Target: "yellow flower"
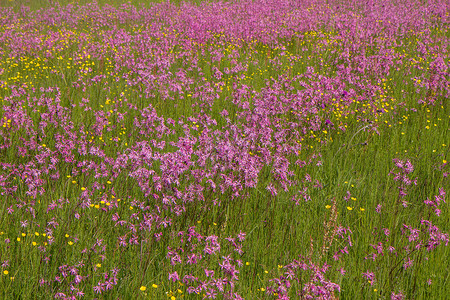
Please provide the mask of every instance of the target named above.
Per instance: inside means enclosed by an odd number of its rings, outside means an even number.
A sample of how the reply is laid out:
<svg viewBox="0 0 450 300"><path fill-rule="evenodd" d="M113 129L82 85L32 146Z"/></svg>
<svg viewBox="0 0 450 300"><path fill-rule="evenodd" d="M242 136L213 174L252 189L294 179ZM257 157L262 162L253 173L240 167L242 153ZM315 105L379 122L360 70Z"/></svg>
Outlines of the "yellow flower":
<svg viewBox="0 0 450 300"><path fill-rule="evenodd" d="M156 289L157 287L158 289L158 285L156 284L152 284L152 287Z"/></svg>
<svg viewBox="0 0 450 300"><path fill-rule="evenodd" d="M347 210L349 210L349 211L353 210L353 208L349 206L348 205Z"/></svg>
<svg viewBox="0 0 450 300"><path fill-rule="evenodd" d="M443 160L443 163L446 164L447 162L447 160Z"/></svg>
<svg viewBox="0 0 450 300"><path fill-rule="evenodd" d="M74 242L70 241L69 240L68 245L73 245L73 243Z"/></svg>
<svg viewBox="0 0 450 300"><path fill-rule="evenodd" d="M330 209L332 207L330 205L326 205L325 207L326 209Z"/></svg>
<svg viewBox="0 0 450 300"><path fill-rule="evenodd" d="M360 208L361 213L362 212L366 210L364 208Z"/></svg>
<svg viewBox="0 0 450 300"><path fill-rule="evenodd" d="M146 290L146 286L141 286L140 289L141 291L145 291Z"/></svg>
<svg viewBox="0 0 450 300"><path fill-rule="evenodd" d="M248 262L246 262L246 265L249 266L251 264Z"/></svg>
<svg viewBox="0 0 450 300"><path fill-rule="evenodd" d="M97 264L96 265L97 268L101 268L101 264L99 263Z"/></svg>
<svg viewBox="0 0 450 300"><path fill-rule="evenodd" d="M9 273L9 271L8 270L4 270L3 273L4 275L8 275Z"/></svg>

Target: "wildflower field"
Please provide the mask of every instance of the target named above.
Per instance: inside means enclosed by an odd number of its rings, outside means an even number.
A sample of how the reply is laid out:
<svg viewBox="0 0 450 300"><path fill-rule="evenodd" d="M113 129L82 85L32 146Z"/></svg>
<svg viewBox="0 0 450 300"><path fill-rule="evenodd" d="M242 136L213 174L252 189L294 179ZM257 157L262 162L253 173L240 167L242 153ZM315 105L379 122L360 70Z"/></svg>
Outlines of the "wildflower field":
<svg viewBox="0 0 450 300"><path fill-rule="evenodd" d="M0 299L447 299L450 292L450 214L446 193L450 193L450 3L445 0L275 0L147 3L115 1L43 1L10 0L0 5Z"/></svg>

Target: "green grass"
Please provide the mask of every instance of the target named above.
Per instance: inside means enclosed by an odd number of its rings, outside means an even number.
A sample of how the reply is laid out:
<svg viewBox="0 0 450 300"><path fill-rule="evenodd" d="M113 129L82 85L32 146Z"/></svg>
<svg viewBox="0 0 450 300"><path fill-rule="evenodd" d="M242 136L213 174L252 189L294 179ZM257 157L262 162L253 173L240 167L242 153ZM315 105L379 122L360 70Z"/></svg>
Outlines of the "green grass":
<svg viewBox="0 0 450 300"><path fill-rule="evenodd" d="M172 296L184 295L184 299L202 299L203 295L187 294L185 286L168 280L168 273L192 274L206 280L203 267L220 272L221 255L209 257L194 265L185 264L172 266L167 258L168 247L188 252L196 243L183 241L175 234L193 227L203 236L217 235L222 245L221 253L232 254L233 249L224 238L244 232L248 233L239 259L243 261L236 290L246 299L275 299L261 290L271 284L268 280L283 275L282 267L301 256L318 265L326 263L332 266L329 280L340 285L339 299L388 299L391 292L403 291L407 299L445 299L450 290L449 248L441 246L432 251L404 251L409 241L401 234L404 223L425 230L420 224L421 219L429 220L444 232L449 232L450 215L447 205L443 203L439 218L423 202L427 197L433 199L443 187L448 193L449 179L442 174L449 171L450 151L449 127L450 107L444 95L438 95L435 105L418 104L417 99L427 97L428 91L423 87L418 94L412 87L401 84L409 65L405 65L396 72L392 72L384 78L376 77L369 79L380 85L379 103L369 105L388 109L384 114L371 114L368 107L356 102L346 109L354 113L347 114L334 108L317 113L345 127L345 131L339 129L314 132L302 142L302 152L288 157L297 185L284 192L280 186L276 197L266 190L266 185L274 180L268 165L261 170L257 188L243 188L244 197L233 199L231 192L206 191L204 201L186 204L186 212L177 217L169 211L163 211L160 217L173 216L173 225L160 230L130 232L126 226L117 226L112 219L115 213L137 227L140 221L130 215L158 206L161 201L143 193L137 181L122 173L116 177L95 178L93 172L75 175L77 168L70 162L58 162L59 180L49 179L45 186L47 192L33 199L26 194L27 185L18 178L15 196L4 196L0 206L0 260L9 260L8 274L0 274L0 296L6 299L45 299L60 291L68 291L72 274L60 283L55 282L39 284L40 279L50 280L61 275L57 267L64 265L72 266L84 261L79 270L84 279L86 298L96 297L91 287L104 280L102 273L118 267L120 281L112 290L102 294L101 299L168 299ZM184 136L183 127L178 124L172 127L173 133L159 139L154 132L142 137L134 122L145 120L141 109L153 107L160 117L182 120L193 126L186 118L202 112L194 97L173 92L174 99L167 103L157 91L153 97L144 97L138 86L129 87L125 79L115 80L113 58L109 70L105 62L87 59L69 69L64 69L75 47L61 51L62 59L49 59L42 64L64 72L65 80L38 67L31 71L25 62L14 67L3 55L1 80L17 76L16 81L31 82L36 87L60 87L61 111L80 133L83 124L86 137L112 157L130 149L139 141L155 139L170 142ZM258 91L264 90L267 80L286 74L292 78L311 65L323 75L336 73L335 65L322 65L321 60L333 60L332 56L316 56L310 59L290 61L288 55L282 56L277 49L270 49L273 56L281 57L282 65L272 68L266 59L268 46L255 44L238 49L243 63L257 50L253 59L257 64L248 68L240 84L246 84ZM68 124L49 125L37 142L40 146L21 157L16 146L0 150L1 161L19 165L29 161L44 148L56 149L55 133L68 138ZM223 92L207 113L219 122L211 130L220 130L228 123L220 114L225 108L230 114L230 120L240 126L245 123L246 110L230 102L235 77L228 76ZM397 184L389 173L394 167L393 158L410 159L415 169L410 178L418 178L417 185L407 186L406 207L402 207ZM42 93L27 88L27 95L16 98L33 123L32 129L39 133L38 125L48 108L36 100ZM91 65L93 74L104 72L109 76L101 81L110 87L109 91L91 85L84 92L67 83L76 80L74 69ZM385 254L375 262L364 258L374 251L370 245L382 242L396 247L399 256ZM315 56L314 36L305 36L304 46L297 41L286 41L289 51L295 55L300 47L308 47L302 57ZM49 221L58 223L53 232L54 241L44 253L31 243L43 244L48 237L43 237L43 230ZM92 189L94 182L105 187L93 192L90 197L96 206L82 210L80 206L83 188ZM94 111L102 111L108 116L101 136L93 135ZM215 84L208 50L199 64L207 81ZM8 4L17 9L23 4L35 9L48 7L47 1L12 1ZM12 132L11 145L23 146L22 137L31 138L30 132L23 128ZM141 243L125 248L119 248L117 237L137 235ZM4 100L11 95L11 89L2 88L0 114L6 113L12 103ZM296 205L291 199L305 186L310 197L309 201L300 200ZM354 245L336 262L332 255L348 244L347 235ZM182 192L195 183L207 186L206 180L196 182L192 178L177 187ZM272 120L296 121L293 112L275 116ZM352 230L342 238L332 233L338 225ZM372 285L360 275L369 270L376 274L376 281ZM181 57L169 70L175 71L190 64ZM78 106L84 98L89 98L90 112ZM413 266L405 270L402 265L407 256L414 260ZM414 43L403 49L412 57L416 56ZM289 294L293 299L301 287L294 283ZM48 205L63 199L56 209L48 213ZM294 166L297 160L312 161L304 167ZM229 62L225 59L212 65L225 68ZM203 76L193 71L191 75L198 84ZM163 232L161 241L155 242L152 235ZM103 160L92 155L85 158L98 163ZM22 220L32 220L26 228L19 227ZM383 235L384 227L392 233L388 240ZM126 115L121 121L113 109ZM156 162L151 168L161 174ZM33 61L43 52L27 58ZM98 1L118 5L123 2ZM82 214L80 220L74 217L75 212ZM306 283L310 278L305 273L302 277ZM6 176L10 170L4 169L0 174ZM376 208L380 203L382 213L377 213ZM345 268L345 276L336 270ZM74 155L77 160L84 160L81 155ZM8 214L8 207L13 207L15 211ZM27 204L23 207L16 207L23 201ZM201 131L191 133L198 138ZM322 187L314 187L316 179ZM115 142L110 139L118 137L122 140ZM420 62L420 66L427 66L428 62ZM309 174L311 182L303 180ZM352 197L345 201L348 191ZM435 36L444 34L437 30Z"/></svg>

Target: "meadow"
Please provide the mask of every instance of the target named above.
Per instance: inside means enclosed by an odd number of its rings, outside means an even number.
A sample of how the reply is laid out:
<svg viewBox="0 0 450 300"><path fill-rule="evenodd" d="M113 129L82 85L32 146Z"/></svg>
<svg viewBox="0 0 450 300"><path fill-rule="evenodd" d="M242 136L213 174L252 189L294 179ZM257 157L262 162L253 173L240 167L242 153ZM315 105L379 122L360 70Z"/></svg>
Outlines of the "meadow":
<svg viewBox="0 0 450 300"><path fill-rule="evenodd" d="M450 292L450 215L446 193L450 191L450 3L445 0L366 0L276 0L146 3L117 1L1 1L0 24L0 299L447 299Z"/></svg>

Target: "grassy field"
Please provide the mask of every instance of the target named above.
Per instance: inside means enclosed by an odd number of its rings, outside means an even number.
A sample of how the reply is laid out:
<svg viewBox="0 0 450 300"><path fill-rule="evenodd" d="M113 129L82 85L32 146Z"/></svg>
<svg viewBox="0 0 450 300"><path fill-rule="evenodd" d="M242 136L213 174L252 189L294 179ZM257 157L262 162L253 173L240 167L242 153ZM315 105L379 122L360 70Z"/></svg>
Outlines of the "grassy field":
<svg viewBox="0 0 450 300"><path fill-rule="evenodd" d="M446 299L450 293L449 210L446 193L450 191L450 6L447 1L374 1L313 0L309 1L157 2L142 5L137 1L0 1L0 299L440 299Z"/></svg>

